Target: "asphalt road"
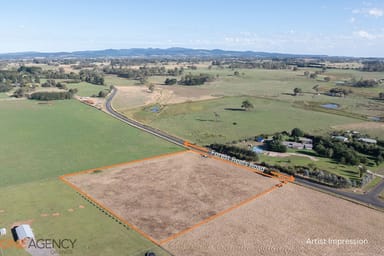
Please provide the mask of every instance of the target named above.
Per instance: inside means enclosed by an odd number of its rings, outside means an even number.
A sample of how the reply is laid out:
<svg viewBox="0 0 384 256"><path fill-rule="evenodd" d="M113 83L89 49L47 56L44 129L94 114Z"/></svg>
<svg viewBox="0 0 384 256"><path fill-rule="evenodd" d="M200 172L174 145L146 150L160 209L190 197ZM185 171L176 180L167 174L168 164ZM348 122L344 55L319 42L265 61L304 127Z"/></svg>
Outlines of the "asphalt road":
<svg viewBox="0 0 384 256"><path fill-rule="evenodd" d="M161 138L177 145L185 147L184 146L184 140L168 134L164 132L149 126L143 124L127 117L123 115L118 112L112 107L111 102L117 91L116 89L113 89L111 93L106 100L106 109L109 114L118 119L134 127L144 131Z"/></svg>
<svg viewBox="0 0 384 256"><path fill-rule="evenodd" d="M384 202L378 198L379 193L384 190L384 179L374 188L366 194L358 194L350 192L343 191L319 184L297 177L295 179L295 183L309 187L315 188L318 190L340 196L343 198L359 202L368 205L384 209ZM127 117L123 115L118 112L112 107L111 102L117 91L118 90L114 89L106 100L106 111L114 117L134 127L144 131L180 146L185 147L184 140L168 134L164 132L149 126L143 124Z"/></svg>
<svg viewBox="0 0 384 256"><path fill-rule="evenodd" d="M357 194L352 192L348 192L333 188L306 180L306 179L295 177L295 183L300 184L298 185L303 185L318 189L318 190L327 192L333 194L335 194L344 198L352 200L357 201L364 204L384 209L384 201L380 200L378 197L379 193L384 190L384 180L383 180L374 188L368 192L364 194Z"/></svg>

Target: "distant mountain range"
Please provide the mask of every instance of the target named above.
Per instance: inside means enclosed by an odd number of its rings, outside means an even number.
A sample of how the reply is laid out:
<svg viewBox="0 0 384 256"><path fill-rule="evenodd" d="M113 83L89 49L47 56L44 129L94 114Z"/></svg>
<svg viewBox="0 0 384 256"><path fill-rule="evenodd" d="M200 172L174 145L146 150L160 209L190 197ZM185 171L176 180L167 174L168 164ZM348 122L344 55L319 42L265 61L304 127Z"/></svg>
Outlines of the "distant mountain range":
<svg viewBox="0 0 384 256"><path fill-rule="evenodd" d="M113 58L126 57L160 57L179 58L202 57L249 57L272 58L325 58L329 56L325 55L305 55L263 52L245 51L229 51L217 49L211 50L200 49L178 48L158 49L160 48L132 48L130 49L113 49L99 50L85 51L63 52L28 52L8 53L0 54L0 59L22 59L45 58L102 58L109 57Z"/></svg>

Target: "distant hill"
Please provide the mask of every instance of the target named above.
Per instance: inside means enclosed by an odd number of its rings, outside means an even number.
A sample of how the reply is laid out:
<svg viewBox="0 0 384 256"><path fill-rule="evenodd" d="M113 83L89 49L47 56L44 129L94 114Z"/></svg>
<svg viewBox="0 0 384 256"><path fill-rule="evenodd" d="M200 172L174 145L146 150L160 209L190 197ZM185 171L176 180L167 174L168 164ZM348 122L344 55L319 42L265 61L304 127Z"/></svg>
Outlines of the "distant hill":
<svg viewBox="0 0 384 256"><path fill-rule="evenodd" d="M302 55L278 53L259 52L249 51L229 51L217 49L211 50L199 49L177 48L160 49L158 48L132 48L130 49L111 49L101 50L85 51L63 52L52 52L48 53L44 52L24 52L0 54L0 59L22 59L45 58L101 58L110 57L114 58L125 57L164 57L177 58L200 57L250 57L273 58L298 58L302 57L321 58L329 57L326 55Z"/></svg>

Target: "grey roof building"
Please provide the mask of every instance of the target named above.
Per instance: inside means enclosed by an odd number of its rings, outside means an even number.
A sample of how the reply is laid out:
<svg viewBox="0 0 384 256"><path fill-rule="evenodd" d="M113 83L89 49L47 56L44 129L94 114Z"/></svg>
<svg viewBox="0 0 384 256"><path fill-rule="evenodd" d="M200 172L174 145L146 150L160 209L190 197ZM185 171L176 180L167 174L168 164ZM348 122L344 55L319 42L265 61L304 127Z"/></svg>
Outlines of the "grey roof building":
<svg viewBox="0 0 384 256"><path fill-rule="evenodd" d="M23 224L17 227L16 227L15 231L17 235L17 239L19 240L30 239L34 239L34 235L30 226L26 224Z"/></svg>

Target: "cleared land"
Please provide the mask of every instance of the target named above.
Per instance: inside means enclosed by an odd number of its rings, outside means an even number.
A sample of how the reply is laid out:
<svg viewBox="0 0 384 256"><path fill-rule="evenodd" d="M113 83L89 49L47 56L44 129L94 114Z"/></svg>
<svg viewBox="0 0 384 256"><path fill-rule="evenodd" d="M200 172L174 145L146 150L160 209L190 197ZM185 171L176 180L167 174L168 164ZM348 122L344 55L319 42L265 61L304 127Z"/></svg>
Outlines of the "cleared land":
<svg viewBox="0 0 384 256"><path fill-rule="evenodd" d="M35 101L21 100L23 101L0 101L0 116L1 124L0 128L1 140L0 154L1 172L0 186L10 185L50 178L80 170L132 160L180 150L181 148L133 128L93 108L89 107L74 100L60 101L54 101L47 104L41 104Z"/></svg>
<svg viewBox="0 0 384 256"><path fill-rule="evenodd" d="M185 152L170 156L165 156L115 167L97 172L92 172L66 177L66 179L105 206L158 241L163 240L188 228L212 216L260 193L272 187L278 183L277 179L266 178L239 167L215 159L205 158L194 152Z"/></svg>
<svg viewBox="0 0 384 256"><path fill-rule="evenodd" d="M224 255L228 256L247 255L360 255L384 255L384 217L383 213L309 189L292 184L288 184L240 208L182 236L181 236L163 246L176 255ZM328 239L367 239L368 243L359 245L332 245ZM326 239L326 244L309 244L307 239Z"/></svg>
<svg viewBox="0 0 384 256"><path fill-rule="evenodd" d="M141 106L157 104L162 105L174 104L179 103L190 101L196 101L210 99L215 98L212 96L210 96L210 91L205 89L197 90L195 88L183 86L156 86L155 90L151 94L146 86L140 86L123 86L117 87L118 92L114 99L114 106L120 110L133 108Z"/></svg>
<svg viewBox="0 0 384 256"><path fill-rule="evenodd" d="M324 133L330 130L332 125L338 125L358 122L358 119L302 109L289 102L261 98L247 97L227 97L218 99L170 105L164 107L157 113L151 112L151 107L147 107L124 111L126 115L160 129L195 142L205 144L216 142L228 142L242 138L255 136L259 134L265 133L269 134L285 130L289 131L298 126L305 131L315 133ZM241 102L247 99L255 106L251 111L240 111ZM220 117L215 117L215 112Z"/></svg>

